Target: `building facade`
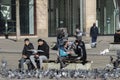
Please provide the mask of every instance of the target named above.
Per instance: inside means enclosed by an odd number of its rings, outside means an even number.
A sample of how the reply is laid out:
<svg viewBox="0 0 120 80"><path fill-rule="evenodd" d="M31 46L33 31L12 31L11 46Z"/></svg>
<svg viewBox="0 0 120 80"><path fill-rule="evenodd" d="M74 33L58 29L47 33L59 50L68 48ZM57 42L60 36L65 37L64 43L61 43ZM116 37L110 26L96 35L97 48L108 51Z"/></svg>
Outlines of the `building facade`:
<svg viewBox="0 0 120 80"><path fill-rule="evenodd" d="M70 36L74 35L74 31L76 26L79 26L81 30L82 31L88 34L85 35L89 35L90 28L94 22L95 23L96 23L99 29L100 36L101 35L107 35L114 34L115 31L118 27L119 29L119 6L117 2L117 0L0 0L0 36L2 36L6 33L9 33L9 35L14 36L30 36L47 37L56 36L56 32L58 28L63 27L67 28L68 32Z"/></svg>

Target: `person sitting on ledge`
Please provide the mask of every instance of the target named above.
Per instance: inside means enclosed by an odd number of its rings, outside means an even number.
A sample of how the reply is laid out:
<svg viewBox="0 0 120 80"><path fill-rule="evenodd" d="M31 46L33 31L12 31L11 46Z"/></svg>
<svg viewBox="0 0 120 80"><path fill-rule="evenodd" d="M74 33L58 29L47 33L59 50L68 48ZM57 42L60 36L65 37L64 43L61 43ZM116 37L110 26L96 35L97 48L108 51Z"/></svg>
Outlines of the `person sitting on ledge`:
<svg viewBox="0 0 120 80"><path fill-rule="evenodd" d="M60 47L59 52L59 58L58 58L60 62L60 69L64 68L66 66L68 65L63 61L69 59L69 54L73 53L71 51L67 49L68 47L68 41L64 41L63 45Z"/></svg>
<svg viewBox="0 0 120 80"><path fill-rule="evenodd" d="M26 62L26 60L30 59L30 57L32 54L32 52L28 50L34 49L34 46L33 45L27 37L24 41L24 47L22 52L22 56L20 60L18 61L20 61L19 66L19 68L21 71L24 70L24 62ZM32 67L33 66L29 63L26 65L28 65L28 69L29 71Z"/></svg>
<svg viewBox="0 0 120 80"><path fill-rule="evenodd" d="M76 47L74 49L75 54L77 54L77 59L80 59L84 65L87 61L87 55L86 51L85 44L82 40L75 40L75 45Z"/></svg>
<svg viewBox="0 0 120 80"><path fill-rule="evenodd" d="M44 52L39 52L31 56L30 55L30 59L36 70L37 69L39 68L40 69L44 68L42 67L43 61L47 61L49 58L49 46L46 41L42 39L38 39L38 50L42 50ZM39 61L39 65L40 66L36 66L38 65L38 63L37 63L34 61L38 59Z"/></svg>
<svg viewBox="0 0 120 80"><path fill-rule="evenodd" d="M114 43L120 43L120 30L117 30L114 35Z"/></svg>

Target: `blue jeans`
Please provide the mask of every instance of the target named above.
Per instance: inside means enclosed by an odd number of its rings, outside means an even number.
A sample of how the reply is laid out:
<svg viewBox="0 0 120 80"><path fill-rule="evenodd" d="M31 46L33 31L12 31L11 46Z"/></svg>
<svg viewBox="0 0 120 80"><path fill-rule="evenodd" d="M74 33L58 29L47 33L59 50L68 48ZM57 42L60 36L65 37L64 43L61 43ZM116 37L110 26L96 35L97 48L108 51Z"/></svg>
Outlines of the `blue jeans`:
<svg viewBox="0 0 120 80"><path fill-rule="evenodd" d="M92 36L92 43L95 43L97 40L97 36L93 37L95 36Z"/></svg>
<svg viewBox="0 0 120 80"><path fill-rule="evenodd" d="M23 56L20 60L19 66L20 70L24 70L24 64L28 58L23 58ZM31 62L25 64L28 66L28 70L30 70L32 67Z"/></svg>

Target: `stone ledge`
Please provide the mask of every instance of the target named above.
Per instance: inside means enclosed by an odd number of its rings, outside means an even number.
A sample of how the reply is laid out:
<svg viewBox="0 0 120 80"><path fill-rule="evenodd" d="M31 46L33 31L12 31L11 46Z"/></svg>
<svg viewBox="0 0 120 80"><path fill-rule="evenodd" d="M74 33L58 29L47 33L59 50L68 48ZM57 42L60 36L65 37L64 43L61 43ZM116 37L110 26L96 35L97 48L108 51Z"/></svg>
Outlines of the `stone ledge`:
<svg viewBox="0 0 120 80"><path fill-rule="evenodd" d="M86 50L87 49L91 49L91 45L89 43L85 43Z"/></svg>
<svg viewBox="0 0 120 80"><path fill-rule="evenodd" d="M117 43L110 43L109 46L109 50L113 51L120 50L120 42L119 44Z"/></svg>
<svg viewBox="0 0 120 80"><path fill-rule="evenodd" d="M76 70L80 69L83 70L91 70L92 69L91 65L92 67L92 63L90 62L89 62L84 65L81 63L70 63L63 69ZM43 68L44 70L51 69L58 69L59 71L60 67L60 63L43 63Z"/></svg>

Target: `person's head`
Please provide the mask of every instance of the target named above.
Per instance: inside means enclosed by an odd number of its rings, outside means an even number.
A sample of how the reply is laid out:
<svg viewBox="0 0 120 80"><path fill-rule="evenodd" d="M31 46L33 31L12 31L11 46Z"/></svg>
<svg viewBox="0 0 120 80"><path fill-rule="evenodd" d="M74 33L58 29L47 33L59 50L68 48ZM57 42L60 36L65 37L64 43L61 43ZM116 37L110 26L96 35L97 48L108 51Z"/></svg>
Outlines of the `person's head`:
<svg viewBox="0 0 120 80"><path fill-rule="evenodd" d="M68 46L68 40L66 40L65 42L64 40L63 46L66 47Z"/></svg>
<svg viewBox="0 0 120 80"><path fill-rule="evenodd" d="M119 30L115 30L118 32L120 32L120 29L117 29Z"/></svg>
<svg viewBox="0 0 120 80"><path fill-rule="evenodd" d="M80 31L77 27L76 29L76 33L78 33Z"/></svg>
<svg viewBox="0 0 120 80"><path fill-rule="evenodd" d="M27 38L25 39L24 40L24 44L27 45L30 43L29 39Z"/></svg>
<svg viewBox="0 0 120 80"><path fill-rule="evenodd" d="M75 44L78 45L81 41L82 40L75 40Z"/></svg>
<svg viewBox="0 0 120 80"><path fill-rule="evenodd" d="M93 23L93 26L96 26L96 23Z"/></svg>
<svg viewBox="0 0 120 80"><path fill-rule="evenodd" d="M76 26L75 31L77 34L80 30L80 27L78 26Z"/></svg>
<svg viewBox="0 0 120 80"><path fill-rule="evenodd" d="M44 44L44 40L42 39L38 39L38 45L40 45L40 46Z"/></svg>

